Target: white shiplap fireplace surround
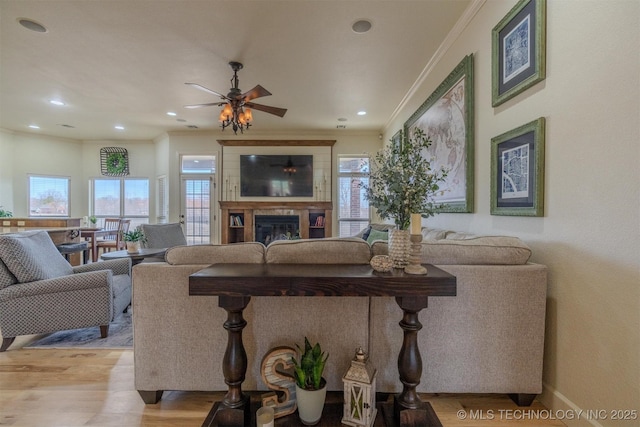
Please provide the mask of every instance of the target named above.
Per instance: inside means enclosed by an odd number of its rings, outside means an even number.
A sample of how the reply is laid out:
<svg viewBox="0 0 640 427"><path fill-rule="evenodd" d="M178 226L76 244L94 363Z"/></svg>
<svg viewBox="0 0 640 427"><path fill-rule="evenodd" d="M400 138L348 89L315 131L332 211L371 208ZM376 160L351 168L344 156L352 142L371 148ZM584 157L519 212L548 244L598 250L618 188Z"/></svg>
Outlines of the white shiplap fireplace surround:
<svg viewBox="0 0 640 427"><path fill-rule="evenodd" d="M235 211L245 211L245 222L244 241L254 241L253 227L255 215L298 215L302 237L309 237L309 213L323 211L329 226L325 229L329 235L332 208L332 149L336 140L218 140L222 148L221 190L222 232L222 243L232 242L228 232L230 214ZM313 197L241 197L240 192L240 155L313 155Z"/></svg>

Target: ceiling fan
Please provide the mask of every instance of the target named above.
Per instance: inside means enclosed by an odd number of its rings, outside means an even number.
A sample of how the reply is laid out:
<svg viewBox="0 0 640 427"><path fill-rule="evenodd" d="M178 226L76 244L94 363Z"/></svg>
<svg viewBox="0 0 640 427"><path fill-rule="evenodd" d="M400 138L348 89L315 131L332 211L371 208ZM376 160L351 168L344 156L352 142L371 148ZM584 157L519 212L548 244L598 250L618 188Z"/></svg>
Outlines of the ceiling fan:
<svg viewBox="0 0 640 427"><path fill-rule="evenodd" d="M251 109L261 111L283 117L287 111L286 109L258 104L250 101L257 98L270 95L272 94L260 85L256 86L248 92L242 93L238 86L239 82L237 72L243 68L243 64L238 62L233 61L228 63L234 72L234 74L231 80L232 87L227 95L221 94L196 83L184 83L219 97L224 101L201 104L187 105L184 108L197 108L213 106L224 106L219 118L223 131L227 126L231 126L235 134L239 129L243 134L243 131L249 128L253 119Z"/></svg>

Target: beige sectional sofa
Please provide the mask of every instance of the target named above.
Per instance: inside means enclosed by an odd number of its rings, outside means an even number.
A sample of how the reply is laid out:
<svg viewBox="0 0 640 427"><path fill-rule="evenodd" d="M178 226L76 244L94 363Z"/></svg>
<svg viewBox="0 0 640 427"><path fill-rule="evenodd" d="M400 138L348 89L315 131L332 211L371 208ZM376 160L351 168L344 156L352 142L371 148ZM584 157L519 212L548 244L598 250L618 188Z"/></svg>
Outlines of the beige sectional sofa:
<svg viewBox="0 0 640 427"><path fill-rule="evenodd" d="M547 274L545 266L528 263L531 252L523 242L513 237L484 237L424 228L422 250L423 262L437 265L457 277L457 297L430 297L429 307L419 315L423 327L418 336L424 371L418 392L485 393L508 393L520 398L520 404L527 404L541 390ZM168 250L163 263L142 263L133 268L133 301L135 384L145 402L155 403L165 390L226 390L221 367L228 333L222 328L227 313L217 305L217 297L188 295L189 275L212 263L343 263L366 264L373 255L386 253L386 242L378 241L371 244L355 237L273 242L267 248L258 243L174 247ZM403 335L398 325L403 314L392 297L254 297L243 313L248 323L242 333L249 363L244 389L267 390L260 376L261 359L272 347L302 343L305 336L320 343L330 356L325 373L330 390L342 390L342 379L357 346L365 347L378 371L377 391L396 392L401 390L397 369L397 359Z"/></svg>

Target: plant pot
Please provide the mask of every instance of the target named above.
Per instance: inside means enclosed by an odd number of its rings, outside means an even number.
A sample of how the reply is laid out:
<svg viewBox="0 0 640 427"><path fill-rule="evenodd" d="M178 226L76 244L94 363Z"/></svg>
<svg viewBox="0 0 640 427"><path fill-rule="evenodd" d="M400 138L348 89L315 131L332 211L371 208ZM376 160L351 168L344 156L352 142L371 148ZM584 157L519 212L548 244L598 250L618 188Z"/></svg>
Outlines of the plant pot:
<svg viewBox="0 0 640 427"><path fill-rule="evenodd" d="M300 388L296 383L296 400L298 412L300 419L304 425L316 425L320 420L322 415L327 391L326 382L323 378L322 382L323 386L320 390L307 390Z"/></svg>
<svg viewBox="0 0 640 427"><path fill-rule="evenodd" d="M409 263L409 258L411 246L410 237L410 231L394 228L389 230L388 247L389 256L393 263L393 268L405 268Z"/></svg>
<svg viewBox="0 0 640 427"><path fill-rule="evenodd" d="M140 251L140 242L138 241L134 242L126 242L126 248L128 253L136 253Z"/></svg>

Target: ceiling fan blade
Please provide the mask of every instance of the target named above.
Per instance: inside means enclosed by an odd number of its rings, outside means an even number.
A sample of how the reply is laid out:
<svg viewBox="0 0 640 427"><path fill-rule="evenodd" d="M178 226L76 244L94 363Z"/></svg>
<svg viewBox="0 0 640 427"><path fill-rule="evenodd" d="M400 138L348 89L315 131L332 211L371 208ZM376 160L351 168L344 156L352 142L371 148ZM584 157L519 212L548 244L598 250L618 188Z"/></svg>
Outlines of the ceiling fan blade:
<svg viewBox="0 0 640 427"><path fill-rule="evenodd" d="M242 94L242 98L246 101L244 102L250 101L257 98L271 95L271 93L260 85L256 85L253 89Z"/></svg>
<svg viewBox="0 0 640 427"><path fill-rule="evenodd" d="M244 106L251 108L255 110L266 112L281 117L283 117L287 111L287 109L280 108L276 107L262 105L249 102L245 102Z"/></svg>
<svg viewBox="0 0 640 427"><path fill-rule="evenodd" d="M207 88L199 84L195 83L186 83L184 84L189 85L209 93L214 95L218 96L223 99L227 99L228 98L224 95Z"/></svg>
<svg viewBox="0 0 640 427"><path fill-rule="evenodd" d="M217 102L215 103L193 104L194 105L185 105L184 108L193 109L205 107L214 106L221 106L226 104L226 102Z"/></svg>

